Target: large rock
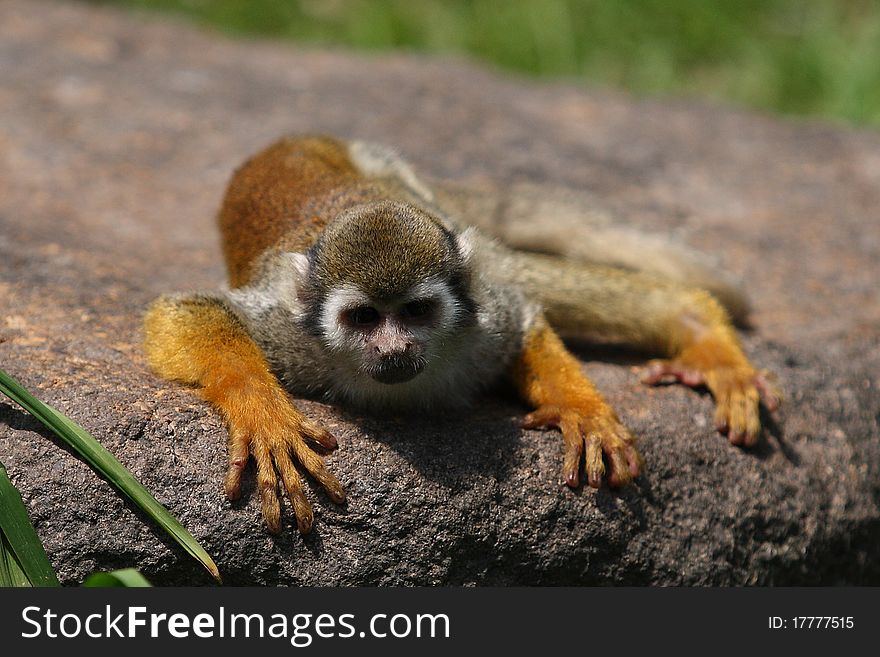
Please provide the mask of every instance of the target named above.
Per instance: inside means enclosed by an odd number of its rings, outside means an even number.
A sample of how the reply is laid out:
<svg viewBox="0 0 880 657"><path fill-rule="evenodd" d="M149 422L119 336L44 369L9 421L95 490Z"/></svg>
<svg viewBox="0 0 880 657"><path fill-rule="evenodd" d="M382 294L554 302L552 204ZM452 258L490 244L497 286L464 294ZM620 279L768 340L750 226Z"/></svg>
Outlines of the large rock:
<svg viewBox="0 0 880 657"><path fill-rule="evenodd" d="M475 67L400 55L379 57L298 50L281 44L233 42L187 27L77 4L6 0L0 8L0 364L24 384L90 429L214 554L228 583L365 584L879 584L880 373L880 135L866 131L776 119L690 101L638 101L616 94L508 79ZM638 485L620 493L566 490L559 479L561 443L557 435L520 431L515 423L524 409L500 393L465 414L417 423L356 416L312 401L301 406L339 436L340 448L328 461L350 492L349 504L339 510L315 489L316 530L304 541L290 525L279 539L265 533L251 479L243 502L232 505L221 495L226 446L224 424L188 389L158 381L144 366L139 316L150 299L166 291L220 286L224 277L213 218L229 173L248 154L288 132L322 132L392 143L428 175L462 181L522 182L578 189L632 224L674 233L692 245L717 254L725 267L745 277L755 303L754 329L744 340L753 359L777 372L789 398L759 449L749 453L731 447L710 428L712 399L681 387L649 389L639 385L633 359L616 352L581 350L586 367L641 440L648 467ZM16 406L0 401L0 451L63 582L74 583L94 569L137 565L158 584L206 583L206 574Z"/></svg>

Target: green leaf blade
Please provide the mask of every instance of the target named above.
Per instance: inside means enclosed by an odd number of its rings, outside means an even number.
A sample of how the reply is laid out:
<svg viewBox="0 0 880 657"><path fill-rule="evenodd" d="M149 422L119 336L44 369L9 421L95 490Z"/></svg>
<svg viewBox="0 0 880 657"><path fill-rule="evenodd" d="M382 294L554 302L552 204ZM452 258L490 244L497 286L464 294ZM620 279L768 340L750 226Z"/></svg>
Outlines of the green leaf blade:
<svg viewBox="0 0 880 657"><path fill-rule="evenodd" d="M0 568L0 579L6 578L6 586L20 586L22 574L30 585L42 587L58 587L59 582L40 540L29 518L19 492L9 479L5 467L0 462L0 532L2 543L0 558L5 562Z"/></svg>
<svg viewBox="0 0 880 657"><path fill-rule="evenodd" d="M3 568L4 586L20 588L25 587L33 587L33 584L27 576L21 566L16 559L5 537L6 536L0 535L0 557L3 561Z"/></svg>
<svg viewBox="0 0 880 657"><path fill-rule="evenodd" d="M98 441L81 427L49 405L35 398L7 373L0 369L0 390L43 423L92 467L140 508L193 557L201 563L217 582L221 581L218 568L210 556L186 528L157 501L137 479Z"/></svg>
<svg viewBox="0 0 880 657"><path fill-rule="evenodd" d="M86 578L82 586L88 588L101 588L120 587L131 588L150 587L153 585L137 570L132 568L124 569L107 572L99 572L93 573Z"/></svg>

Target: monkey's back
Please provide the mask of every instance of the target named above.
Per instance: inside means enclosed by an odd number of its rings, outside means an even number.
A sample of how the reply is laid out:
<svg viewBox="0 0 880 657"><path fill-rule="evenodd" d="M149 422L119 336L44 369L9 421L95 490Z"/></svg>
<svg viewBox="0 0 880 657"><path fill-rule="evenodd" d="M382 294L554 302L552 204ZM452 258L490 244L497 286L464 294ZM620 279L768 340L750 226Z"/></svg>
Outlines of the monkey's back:
<svg viewBox="0 0 880 657"><path fill-rule="evenodd" d="M234 173L229 183L218 218L230 286L236 289L251 282L261 255L272 247L303 253L313 245L329 220L353 205L383 198L382 189L365 178L351 161L346 144L328 137L289 137L276 142L250 159Z"/></svg>

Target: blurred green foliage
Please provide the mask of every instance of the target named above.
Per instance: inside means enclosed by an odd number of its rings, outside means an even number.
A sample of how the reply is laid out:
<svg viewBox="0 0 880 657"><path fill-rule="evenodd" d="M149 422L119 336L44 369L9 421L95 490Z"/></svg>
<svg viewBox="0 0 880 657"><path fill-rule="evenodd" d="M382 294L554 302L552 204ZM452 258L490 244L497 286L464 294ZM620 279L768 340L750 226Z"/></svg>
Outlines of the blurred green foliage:
<svg viewBox="0 0 880 657"><path fill-rule="evenodd" d="M684 94L731 100L746 105L785 113L826 116L859 123L880 124L880 3L876 0L92 0L100 3L172 11L231 33L268 36L306 42L369 49L398 48L430 52L467 54L509 69L547 77L575 77L641 94Z"/></svg>

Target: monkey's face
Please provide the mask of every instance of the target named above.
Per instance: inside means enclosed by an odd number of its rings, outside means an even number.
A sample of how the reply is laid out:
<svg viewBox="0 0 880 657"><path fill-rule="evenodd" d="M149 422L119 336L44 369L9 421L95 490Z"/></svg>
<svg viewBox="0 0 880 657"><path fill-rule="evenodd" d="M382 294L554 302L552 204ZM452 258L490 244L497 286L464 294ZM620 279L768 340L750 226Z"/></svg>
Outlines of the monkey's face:
<svg viewBox="0 0 880 657"><path fill-rule="evenodd" d="M434 217L414 206L393 202L379 202L355 207L343 213L327 227L314 248L309 252L303 278L304 304L308 310L307 323L334 355L337 365L384 384L400 384L411 380L443 357L452 342L451 337L466 323L473 320L474 308L467 292L468 272L466 238L449 231Z"/></svg>
<svg viewBox="0 0 880 657"><path fill-rule="evenodd" d="M410 288L406 294L393 298L375 298L350 285L340 287L330 293L324 305L321 322L325 340L334 352L345 354L360 372L383 384L396 384L411 380L424 370L431 360L438 356L450 328L457 324L461 310L448 285L441 281L433 280L423 282Z"/></svg>

